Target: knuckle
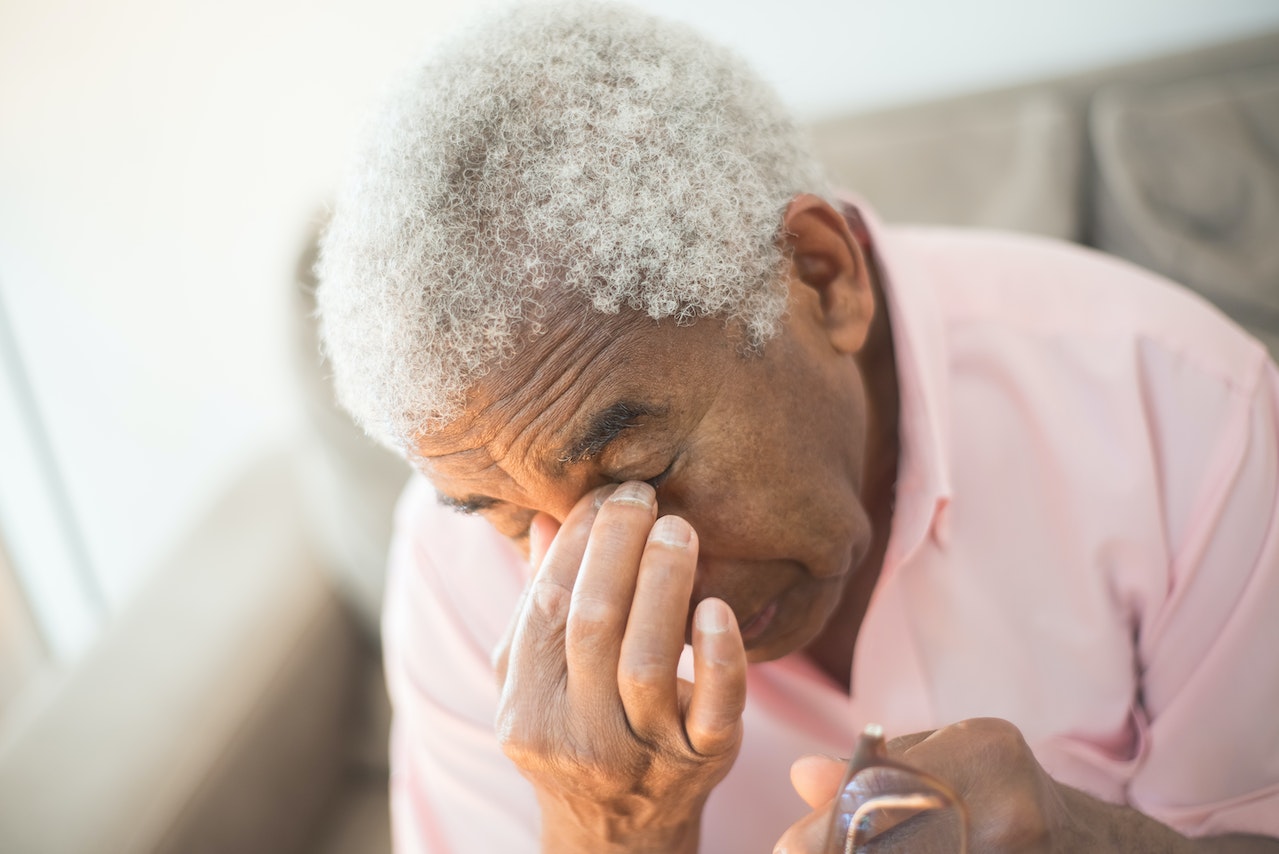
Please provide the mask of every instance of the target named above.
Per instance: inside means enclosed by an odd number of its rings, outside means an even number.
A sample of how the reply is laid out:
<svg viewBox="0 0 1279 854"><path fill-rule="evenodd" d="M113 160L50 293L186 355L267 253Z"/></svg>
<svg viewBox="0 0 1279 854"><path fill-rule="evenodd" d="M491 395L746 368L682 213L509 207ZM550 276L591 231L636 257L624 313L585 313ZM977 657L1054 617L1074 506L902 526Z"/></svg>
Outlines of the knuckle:
<svg viewBox="0 0 1279 854"><path fill-rule="evenodd" d="M590 738L571 738L566 745L566 751L571 758L572 766L581 773L595 779L600 779L608 777L612 767L611 757L609 752Z"/></svg>
<svg viewBox="0 0 1279 854"><path fill-rule="evenodd" d="M517 741L503 741L500 745L504 754L517 768L528 769L536 767L542 764L542 756L540 751L534 749L528 744Z"/></svg>
<svg viewBox="0 0 1279 854"><path fill-rule="evenodd" d="M1023 752L1026 748L1026 743L1020 730L1010 722L997 718L972 718L952 725L956 732L983 745L985 750L995 755L1009 755Z"/></svg>
<svg viewBox="0 0 1279 854"><path fill-rule="evenodd" d="M724 684L736 686L740 683L744 693L745 676L747 664L744 651L740 646L728 644L712 644L706 651L705 657L707 665L717 673L719 678Z"/></svg>
<svg viewBox="0 0 1279 854"><path fill-rule="evenodd" d="M723 754L733 749L738 741L739 731L735 721L723 720L713 720L709 721L690 721L686 727L687 735L690 743L698 754L705 756L714 756Z"/></svg>
<svg viewBox="0 0 1279 854"><path fill-rule="evenodd" d="M665 688L674 681L674 669L660 657L651 653L625 656L619 665L619 682L626 686L632 692L643 695L655 693Z"/></svg>
<svg viewBox="0 0 1279 854"><path fill-rule="evenodd" d="M620 609L610 602L593 597L579 596L573 601L567 617L566 635L569 645L593 645L613 636L624 622L626 616Z"/></svg>
<svg viewBox="0 0 1279 854"><path fill-rule="evenodd" d="M548 578L540 578L534 583L531 593L530 619L547 623L562 622L570 609L571 591L558 581Z"/></svg>
<svg viewBox="0 0 1279 854"><path fill-rule="evenodd" d="M992 750L1002 756L1014 756L1022 754L1028 750L1025 740L1020 730L1008 721L994 718L979 719L984 734Z"/></svg>
<svg viewBox="0 0 1279 854"><path fill-rule="evenodd" d="M538 726L530 726L526 719L509 709L500 709L496 721L496 733L498 743L504 754L520 767L528 767L536 763L545 753L542 733L545 728Z"/></svg>

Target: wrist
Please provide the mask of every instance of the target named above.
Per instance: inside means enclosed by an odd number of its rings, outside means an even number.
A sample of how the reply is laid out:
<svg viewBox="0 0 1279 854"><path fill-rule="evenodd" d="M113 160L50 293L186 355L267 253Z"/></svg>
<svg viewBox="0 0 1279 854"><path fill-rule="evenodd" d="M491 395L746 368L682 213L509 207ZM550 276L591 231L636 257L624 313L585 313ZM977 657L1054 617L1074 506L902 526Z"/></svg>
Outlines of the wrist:
<svg viewBox="0 0 1279 854"><path fill-rule="evenodd" d="M1166 825L1130 807L1102 801L1084 792L1061 784L1056 784L1067 820L1059 825L1053 848L1060 851L1128 852L1128 854L1155 854L1188 854L1195 850L1192 841Z"/></svg>
<svg viewBox="0 0 1279 854"><path fill-rule="evenodd" d="M576 809L563 805L550 806L543 803L542 851L557 854L696 854L699 844L702 803L696 804L692 815L674 815L665 811L660 812L647 803L632 809L601 810L595 803L584 809Z"/></svg>

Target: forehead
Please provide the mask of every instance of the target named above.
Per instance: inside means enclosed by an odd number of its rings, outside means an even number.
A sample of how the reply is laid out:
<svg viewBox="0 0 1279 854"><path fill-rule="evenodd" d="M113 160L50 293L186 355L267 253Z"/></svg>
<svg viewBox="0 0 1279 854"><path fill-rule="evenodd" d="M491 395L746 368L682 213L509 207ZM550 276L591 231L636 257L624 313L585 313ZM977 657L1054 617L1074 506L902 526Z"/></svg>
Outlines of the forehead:
<svg viewBox="0 0 1279 854"><path fill-rule="evenodd" d="M538 335L526 341L514 356L467 391L462 414L446 427L414 441L415 463L435 480L488 475L521 481L537 475L556 475L580 448L580 441L601 418L673 418L706 397L726 364L740 349L740 336L734 327L714 318L681 327L669 319L657 322L636 311L607 315L588 309L558 312Z"/></svg>

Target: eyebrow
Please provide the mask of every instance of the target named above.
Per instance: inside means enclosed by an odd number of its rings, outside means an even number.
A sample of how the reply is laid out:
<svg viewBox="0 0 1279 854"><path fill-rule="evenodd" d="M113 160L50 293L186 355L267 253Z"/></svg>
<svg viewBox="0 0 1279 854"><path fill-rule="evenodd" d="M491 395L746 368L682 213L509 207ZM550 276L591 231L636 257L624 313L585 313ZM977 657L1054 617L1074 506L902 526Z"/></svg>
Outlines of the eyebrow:
<svg viewBox="0 0 1279 854"><path fill-rule="evenodd" d="M666 414L665 407L656 407L630 401L620 401L597 413L582 433L561 449L556 462L563 464L579 463L597 456L624 431L635 426L644 417L660 417Z"/></svg>

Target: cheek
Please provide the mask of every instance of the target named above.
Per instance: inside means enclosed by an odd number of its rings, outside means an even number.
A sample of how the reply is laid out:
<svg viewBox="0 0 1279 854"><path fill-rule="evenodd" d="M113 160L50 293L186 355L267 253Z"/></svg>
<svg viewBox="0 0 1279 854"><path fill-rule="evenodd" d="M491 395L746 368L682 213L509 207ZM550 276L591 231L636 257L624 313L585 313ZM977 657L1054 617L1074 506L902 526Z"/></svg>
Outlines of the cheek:
<svg viewBox="0 0 1279 854"><path fill-rule="evenodd" d="M682 515L696 528L704 555L752 560L784 560L802 563L818 576L842 573L851 555L861 554L869 537L869 524L852 482L835 469L815 466L815 459L802 460L814 468L806 471L777 457L757 457L747 460L733 460L733 464L692 466L663 502L661 512Z"/></svg>
<svg viewBox="0 0 1279 854"><path fill-rule="evenodd" d="M793 556L795 533L788 530L792 513L786 508L795 508L801 497L793 491L791 481L780 471L771 470L766 461L741 461L720 456L713 463L703 456L701 465L690 465L662 499L661 512L682 515L696 528L703 553L760 559Z"/></svg>

